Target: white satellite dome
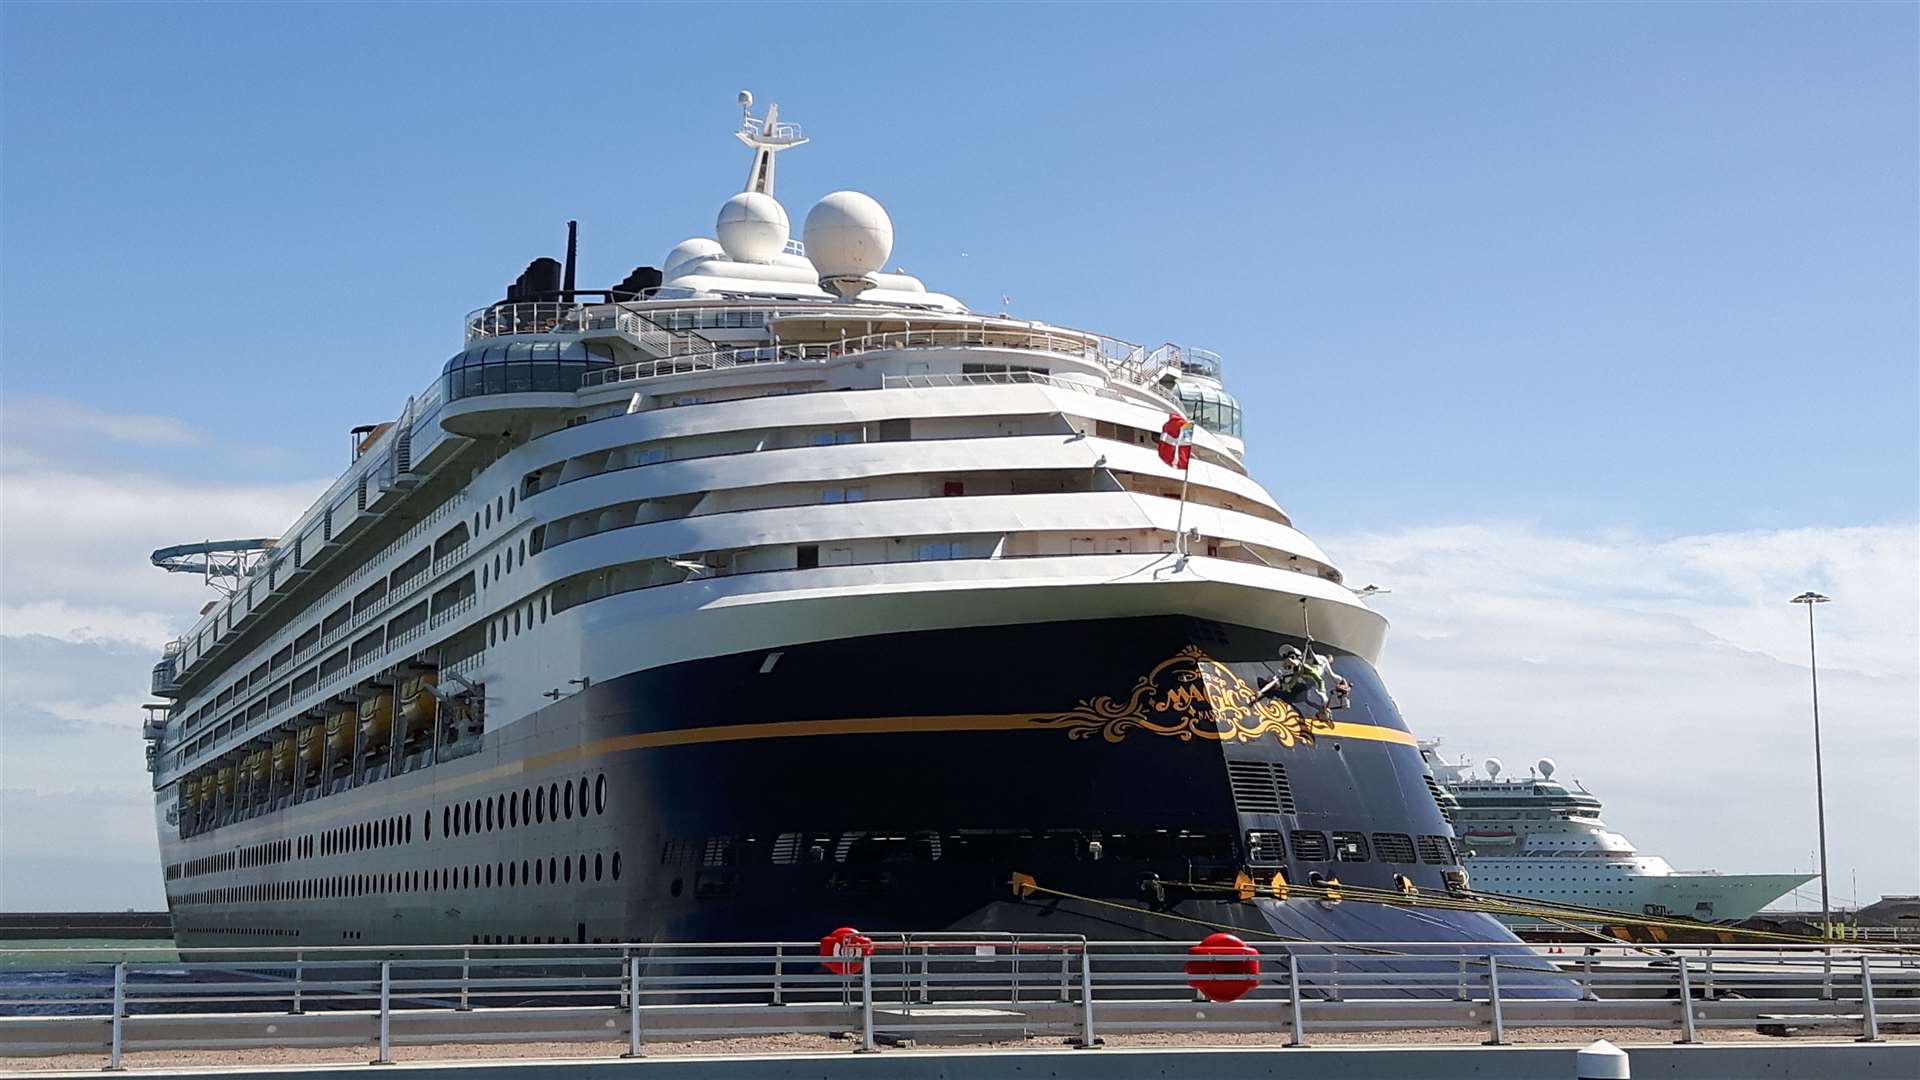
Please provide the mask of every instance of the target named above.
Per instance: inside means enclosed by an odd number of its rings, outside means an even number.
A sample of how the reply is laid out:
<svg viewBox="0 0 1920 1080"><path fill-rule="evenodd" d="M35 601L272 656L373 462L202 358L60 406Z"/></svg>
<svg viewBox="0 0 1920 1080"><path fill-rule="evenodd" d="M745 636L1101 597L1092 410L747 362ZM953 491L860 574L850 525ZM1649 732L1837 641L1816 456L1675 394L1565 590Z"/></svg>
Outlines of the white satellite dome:
<svg viewBox="0 0 1920 1080"><path fill-rule="evenodd" d="M1499 759L1495 758L1488 758L1485 763L1485 768L1490 778L1497 779L1502 771L1503 765Z"/></svg>
<svg viewBox="0 0 1920 1080"><path fill-rule="evenodd" d="M811 209L804 224L806 254L823 279L843 279L862 278L884 267L893 249L893 226L885 209L872 197L861 192L844 190L828 194Z"/></svg>
<svg viewBox="0 0 1920 1080"><path fill-rule="evenodd" d="M758 192L742 192L731 197L721 208L716 225L719 243L728 257L738 262L769 263L783 250L790 235L790 223L784 208L772 196Z"/></svg>
<svg viewBox="0 0 1920 1080"><path fill-rule="evenodd" d="M697 259L723 255L725 253L721 244L714 240L702 237L688 239L675 246L665 258L662 268L664 277L673 277L675 271L683 265Z"/></svg>
<svg viewBox="0 0 1920 1080"><path fill-rule="evenodd" d="M1541 758L1536 764L1536 769L1542 777L1550 779L1553 775L1556 769L1556 763L1550 758Z"/></svg>

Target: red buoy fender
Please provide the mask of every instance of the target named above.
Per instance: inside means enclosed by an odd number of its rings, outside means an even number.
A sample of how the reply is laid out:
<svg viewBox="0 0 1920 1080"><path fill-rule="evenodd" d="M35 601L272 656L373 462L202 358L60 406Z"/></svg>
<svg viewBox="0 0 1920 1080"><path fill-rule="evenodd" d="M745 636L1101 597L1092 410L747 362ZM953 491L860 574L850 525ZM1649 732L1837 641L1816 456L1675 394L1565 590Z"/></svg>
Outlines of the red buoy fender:
<svg viewBox="0 0 1920 1080"><path fill-rule="evenodd" d="M863 958L872 954L874 950L874 944L871 938L850 927L841 927L822 938L819 944L819 955L823 957L822 965L833 973L843 976L859 974L863 964Z"/></svg>
<svg viewBox="0 0 1920 1080"><path fill-rule="evenodd" d="M1187 950L1193 958L1186 962L1185 969L1190 978L1189 986L1212 1001L1222 1003L1234 1001L1257 987L1260 970L1258 951L1236 936L1225 933L1215 933ZM1243 979L1202 978L1206 976L1233 976L1247 976Z"/></svg>

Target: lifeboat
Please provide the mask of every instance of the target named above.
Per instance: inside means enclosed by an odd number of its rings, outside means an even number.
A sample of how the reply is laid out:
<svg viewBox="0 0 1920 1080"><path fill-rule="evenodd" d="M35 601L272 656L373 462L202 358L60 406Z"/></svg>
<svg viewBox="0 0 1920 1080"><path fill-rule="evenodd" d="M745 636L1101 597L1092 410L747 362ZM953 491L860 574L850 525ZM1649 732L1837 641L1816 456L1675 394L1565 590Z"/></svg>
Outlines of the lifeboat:
<svg viewBox="0 0 1920 1080"><path fill-rule="evenodd" d="M199 782L197 777L189 777L182 782L180 798L183 806L191 807L195 804L198 793Z"/></svg>
<svg viewBox="0 0 1920 1080"><path fill-rule="evenodd" d="M233 765L229 764L220 767L215 774L218 794L224 797L231 796L235 788L235 777L236 771Z"/></svg>
<svg viewBox="0 0 1920 1080"><path fill-rule="evenodd" d="M354 715L351 711L341 710L330 715L326 721L326 742L331 754L333 768L337 771L352 767L354 744Z"/></svg>
<svg viewBox="0 0 1920 1080"><path fill-rule="evenodd" d="M390 743L392 729L394 700L391 693L383 692L368 697L360 703L358 713L362 739L369 755L384 751Z"/></svg>
<svg viewBox="0 0 1920 1080"><path fill-rule="evenodd" d="M438 699L432 690L437 684L437 676L433 673L424 673L402 683L399 696L399 707L404 739L408 745L432 738L433 725L438 714Z"/></svg>
<svg viewBox="0 0 1920 1080"><path fill-rule="evenodd" d="M265 787L269 778L269 766L270 762L269 753L265 748L251 752L247 756L246 761L252 787L257 790Z"/></svg>
<svg viewBox="0 0 1920 1080"><path fill-rule="evenodd" d="M210 775L204 775L199 780L197 787L197 804L200 809L205 810L211 806L216 791L214 777Z"/></svg>
<svg viewBox="0 0 1920 1080"><path fill-rule="evenodd" d="M303 768L317 768L320 763L323 732L324 724L316 722L299 728L297 736L297 748L299 760Z"/></svg>
<svg viewBox="0 0 1920 1080"><path fill-rule="evenodd" d="M1517 844L1520 838L1517 832L1512 830L1494 829L1468 829L1461 838L1470 847L1509 847Z"/></svg>
<svg viewBox="0 0 1920 1080"><path fill-rule="evenodd" d="M275 737L272 745L271 758L273 773L277 776L291 775L294 764L294 735L289 731Z"/></svg>

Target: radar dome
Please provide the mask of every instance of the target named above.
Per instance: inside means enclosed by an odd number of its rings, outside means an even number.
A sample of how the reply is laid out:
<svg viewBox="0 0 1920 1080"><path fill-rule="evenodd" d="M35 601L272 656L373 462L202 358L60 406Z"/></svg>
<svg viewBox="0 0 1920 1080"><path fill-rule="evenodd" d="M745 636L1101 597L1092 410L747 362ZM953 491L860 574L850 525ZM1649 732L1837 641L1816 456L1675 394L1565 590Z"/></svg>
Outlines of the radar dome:
<svg viewBox="0 0 1920 1080"><path fill-rule="evenodd" d="M810 210L804 225L804 237L807 256L823 278L859 278L882 269L891 253L893 244L893 225L884 208L872 197L858 191L837 191L826 196Z"/></svg>
<svg viewBox="0 0 1920 1080"><path fill-rule="evenodd" d="M1490 778L1497 779L1503 769L1503 764L1498 758L1489 758L1484 764Z"/></svg>
<svg viewBox="0 0 1920 1080"><path fill-rule="evenodd" d="M728 257L739 262L768 263L781 252L790 235L790 223L784 208L772 196L758 192L742 192L731 197L722 207L715 225L719 243Z"/></svg>
<svg viewBox="0 0 1920 1080"><path fill-rule="evenodd" d="M1537 770L1543 778L1551 778L1556 768L1555 762L1549 758L1541 758L1536 764Z"/></svg>
<svg viewBox="0 0 1920 1080"><path fill-rule="evenodd" d="M670 277L684 264L702 258L723 255L724 250L719 242L706 238L692 238L684 241L674 247L667 255L662 265L664 275Z"/></svg>

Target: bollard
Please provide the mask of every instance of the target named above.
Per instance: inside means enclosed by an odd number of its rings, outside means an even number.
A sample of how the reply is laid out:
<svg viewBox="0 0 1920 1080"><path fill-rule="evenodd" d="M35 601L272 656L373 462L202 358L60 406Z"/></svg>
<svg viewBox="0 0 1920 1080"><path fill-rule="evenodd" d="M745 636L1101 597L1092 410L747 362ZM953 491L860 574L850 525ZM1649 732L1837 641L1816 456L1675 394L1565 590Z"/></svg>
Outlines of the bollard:
<svg viewBox="0 0 1920 1080"><path fill-rule="evenodd" d="M784 945L776 945L773 969L772 1005L779 1006L784 1004L783 1000L782 989L784 962Z"/></svg>
<svg viewBox="0 0 1920 1080"><path fill-rule="evenodd" d="M1497 957L1490 953L1487 958L1489 969L1489 1001L1493 1036L1482 1045L1497 1046L1506 1045L1504 1021L1498 978Z"/></svg>
<svg viewBox="0 0 1920 1080"><path fill-rule="evenodd" d="M1858 1042L1883 1042L1879 1033L1872 980L1870 957L1864 954L1860 957L1861 965L1861 990L1864 1031Z"/></svg>
<svg viewBox="0 0 1920 1080"><path fill-rule="evenodd" d="M621 1056L625 1058L637 1058L641 1056L640 989L640 959L638 955L629 955L627 969L627 985L629 1035L627 1051Z"/></svg>
<svg viewBox="0 0 1920 1080"><path fill-rule="evenodd" d="M1304 1047L1306 1043L1304 1037L1304 1025L1298 955L1290 951L1288 955L1288 973L1290 992L1291 1027L1290 1040L1286 1045L1290 1047Z"/></svg>
<svg viewBox="0 0 1920 1080"><path fill-rule="evenodd" d="M391 981L391 961L382 961L380 969L380 982L378 1028L378 1056L369 1064L384 1065L393 1063L390 1054L390 1003Z"/></svg>
<svg viewBox="0 0 1920 1080"><path fill-rule="evenodd" d="M1081 1038L1077 1048L1082 1049L1097 1048L1100 1044L1095 1034L1094 1025L1093 985L1091 971L1091 961L1090 950L1083 940L1081 951L1081 997L1082 1001Z"/></svg>
<svg viewBox="0 0 1920 1080"><path fill-rule="evenodd" d="M862 1044L856 1053L868 1053L877 1051L874 1027L872 972L874 965L874 958L868 955L861 964L861 988Z"/></svg>
<svg viewBox="0 0 1920 1080"><path fill-rule="evenodd" d="M110 1059L105 1071L123 1071L122 1057L123 1053L123 1017L125 1013L126 983L126 963L122 961L115 964L114 973L111 1026Z"/></svg>
<svg viewBox="0 0 1920 1080"><path fill-rule="evenodd" d="M304 970L304 950L296 950L292 998L290 1015L300 1015L304 1013L302 998Z"/></svg>
<svg viewBox="0 0 1920 1080"><path fill-rule="evenodd" d="M1575 1080L1630 1080L1630 1062L1627 1054L1606 1040L1599 1040L1577 1052L1575 1056Z"/></svg>
<svg viewBox="0 0 1920 1080"><path fill-rule="evenodd" d="M1682 1038L1677 1041L1681 1044L1691 1044L1696 1041L1695 1020L1688 963L1686 955L1679 955L1677 959L1677 971L1679 983L1679 998L1681 1009Z"/></svg>

